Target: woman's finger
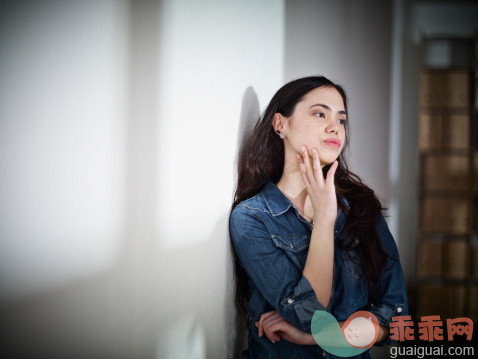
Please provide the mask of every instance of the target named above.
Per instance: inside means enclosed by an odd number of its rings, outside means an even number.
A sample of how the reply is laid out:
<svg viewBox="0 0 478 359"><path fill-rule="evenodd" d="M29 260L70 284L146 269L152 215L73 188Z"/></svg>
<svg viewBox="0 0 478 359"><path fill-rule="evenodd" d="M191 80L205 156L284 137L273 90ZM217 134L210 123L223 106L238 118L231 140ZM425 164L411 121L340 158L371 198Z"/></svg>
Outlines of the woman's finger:
<svg viewBox="0 0 478 359"><path fill-rule="evenodd" d="M274 332L271 328L272 326L276 324L284 321L284 320L279 314L268 317L265 321L264 324L264 333L265 331L267 337L273 342L274 342L280 339L279 335L275 333Z"/></svg>
<svg viewBox="0 0 478 359"><path fill-rule="evenodd" d="M307 190L310 191L311 189L309 180L306 171L307 173L306 167L303 160L302 156L299 154L297 154L297 159L298 157L300 171L305 185L306 185Z"/></svg>
<svg viewBox="0 0 478 359"><path fill-rule="evenodd" d="M306 173L308 177L309 183L313 184L316 182L314 172L313 174L312 164L311 166L308 150L306 146L302 146L302 154L304 161L304 162L306 169Z"/></svg>
<svg viewBox="0 0 478 359"><path fill-rule="evenodd" d="M273 342L280 340L280 335L275 331L279 330L276 328L282 328L281 325L282 322L282 326L286 324L285 320L279 315L273 317L269 317L265 323L264 324L264 330L268 338Z"/></svg>
<svg viewBox="0 0 478 359"><path fill-rule="evenodd" d="M261 325L259 321L258 320L255 324L258 329L258 333L259 337L262 337L264 330L262 324Z"/></svg>
<svg viewBox="0 0 478 359"><path fill-rule="evenodd" d="M265 334L270 339L271 339L268 334L267 330L267 323L270 323L270 320L279 317L280 319L280 315L276 312L271 314L267 317L261 322L256 322L256 326L258 327L259 336L261 337Z"/></svg>
<svg viewBox="0 0 478 359"><path fill-rule="evenodd" d="M271 324L268 328L268 330L270 334L274 339L275 341L279 341L281 337L279 334L279 332L286 330L287 323L283 320L281 320Z"/></svg>
<svg viewBox="0 0 478 359"><path fill-rule="evenodd" d="M267 329L270 324L275 322L281 318L279 314L276 312L264 319L263 323L262 324L263 333L266 333L267 335Z"/></svg>
<svg viewBox="0 0 478 359"><path fill-rule="evenodd" d="M260 337L264 334L263 327L264 320L275 313L277 313L277 311L273 310L275 311L271 311L263 313L260 318L259 323L258 330L259 328L259 335Z"/></svg>
<svg viewBox="0 0 478 359"><path fill-rule="evenodd" d="M334 162L330 168L329 169L327 173L326 183L331 186L334 186L334 181L336 170L338 166L338 161L334 161Z"/></svg>
<svg viewBox="0 0 478 359"><path fill-rule="evenodd" d="M320 161L319 153L317 148L314 148L312 151L313 155L313 159L314 173L316 181L320 184L322 184L324 183L324 179L321 166Z"/></svg>

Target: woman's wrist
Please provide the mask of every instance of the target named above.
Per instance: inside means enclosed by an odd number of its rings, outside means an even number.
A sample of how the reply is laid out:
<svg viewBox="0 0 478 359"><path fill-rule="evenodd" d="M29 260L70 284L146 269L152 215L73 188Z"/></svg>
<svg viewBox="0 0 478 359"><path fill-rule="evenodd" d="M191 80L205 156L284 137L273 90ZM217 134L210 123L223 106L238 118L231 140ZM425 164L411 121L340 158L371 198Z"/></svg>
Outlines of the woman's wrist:
<svg viewBox="0 0 478 359"><path fill-rule="evenodd" d="M382 325L379 325L379 334L377 338L376 343L385 341L388 337L389 333L389 328L386 327Z"/></svg>
<svg viewBox="0 0 478 359"><path fill-rule="evenodd" d="M321 218L314 217L313 221L314 225L314 228L318 228L322 229L326 231L334 231L335 221L325 220Z"/></svg>
<svg viewBox="0 0 478 359"><path fill-rule="evenodd" d="M317 345L316 341L315 340L312 335L313 334L306 334L305 338L306 340L304 344L305 345Z"/></svg>

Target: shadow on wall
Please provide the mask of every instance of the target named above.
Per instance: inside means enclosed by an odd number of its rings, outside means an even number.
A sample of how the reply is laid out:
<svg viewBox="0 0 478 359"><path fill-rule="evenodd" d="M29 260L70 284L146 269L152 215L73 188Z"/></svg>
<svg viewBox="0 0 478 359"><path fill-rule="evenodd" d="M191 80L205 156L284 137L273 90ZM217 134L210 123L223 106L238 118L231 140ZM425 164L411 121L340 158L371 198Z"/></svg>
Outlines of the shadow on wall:
<svg viewBox="0 0 478 359"><path fill-rule="evenodd" d="M239 126L237 140L236 154L238 154L241 147L244 141L251 133L260 116L260 109L258 97L252 86L249 86L245 91L243 96Z"/></svg>
<svg viewBox="0 0 478 359"><path fill-rule="evenodd" d="M258 97L252 86L248 86L243 95L240 118L237 138L235 167L237 171L237 159L243 144L252 131L260 116L260 109ZM242 358L242 351L246 349L248 345L247 342L248 331L245 330L245 318L236 311L235 312L235 337L233 354L234 352L234 358ZM233 254L233 249L228 231L228 245L231 252L227 252L229 257L227 268L230 270L234 271ZM233 302L235 299L235 282L231 283L232 288ZM237 173L235 173L234 180L234 191L237 184ZM228 215L227 222L228 224L229 217Z"/></svg>
<svg viewBox="0 0 478 359"><path fill-rule="evenodd" d="M243 318L238 315L234 306L233 257L228 231L228 214L217 220L208 241L178 249L164 248L158 243L154 223L156 212L154 184L158 182L154 169L141 175L149 175L150 192L147 201L137 199L138 184L142 178L134 158L143 150L154 148L157 130L155 121L148 120L141 123L142 129L138 132L133 101L130 117L128 147L127 160L127 181L124 235L117 262L112 267L96 276L85 278L8 303L1 303L0 320L2 324L2 356L12 358L185 358L239 358L247 343ZM240 144L259 117L259 102L253 87L248 87L243 96L238 139ZM146 206L149 213L147 220L138 217L146 211L138 206ZM158 163L150 151L147 164ZM136 87L134 70L132 70L132 89ZM224 309L217 314L218 308ZM217 269L225 268L225 272Z"/></svg>

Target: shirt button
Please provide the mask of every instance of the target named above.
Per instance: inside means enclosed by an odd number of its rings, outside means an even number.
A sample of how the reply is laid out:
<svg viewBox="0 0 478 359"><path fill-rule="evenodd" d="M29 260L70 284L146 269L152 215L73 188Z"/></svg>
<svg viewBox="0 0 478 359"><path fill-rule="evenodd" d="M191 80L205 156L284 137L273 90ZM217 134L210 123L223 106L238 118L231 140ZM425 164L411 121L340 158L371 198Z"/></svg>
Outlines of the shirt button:
<svg viewBox="0 0 478 359"><path fill-rule="evenodd" d="M401 313L402 312L402 308L400 307L398 307L397 310L398 313Z"/></svg>
<svg viewBox="0 0 478 359"><path fill-rule="evenodd" d="M327 354L324 350L322 353L323 358L324 357L328 356L327 355Z"/></svg>
<svg viewBox="0 0 478 359"><path fill-rule="evenodd" d="M289 300L288 298L288 303L291 304L295 301L291 298Z"/></svg>

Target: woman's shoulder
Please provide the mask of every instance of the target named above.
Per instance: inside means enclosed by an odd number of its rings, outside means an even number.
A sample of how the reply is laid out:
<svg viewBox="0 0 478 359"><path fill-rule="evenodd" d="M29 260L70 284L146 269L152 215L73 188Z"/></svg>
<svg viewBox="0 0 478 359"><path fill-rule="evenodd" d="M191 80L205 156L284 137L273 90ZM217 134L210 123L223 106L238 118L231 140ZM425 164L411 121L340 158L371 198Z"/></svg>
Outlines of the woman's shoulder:
<svg viewBox="0 0 478 359"><path fill-rule="evenodd" d="M251 197L240 202L236 207L240 207L255 208L253 207L263 208L265 204L262 196L262 192L260 192L255 195Z"/></svg>
<svg viewBox="0 0 478 359"><path fill-rule="evenodd" d="M229 220L231 225L241 226L248 225L258 226L256 225L264 226L264 222L267 222L270 215L270 211L267 204L267 196L265 192L267 191L268 183L256 194L238 203L231 211Z"/></svg>
<svg viewBox="0 0 478 359"><path fill-rule="evenodd" d="M263 211L265 205L261 195L259 193L254 196L240 202L232 209L230 219L231 220L238 217L247 217L251 216L254 217L254 214L258 211Z"/></svg>
<svg viewBox="0 0 478 359"><path fill-rule="evenodd" d="M259 192L252 196L240 202L234 207L233 211L240 212L248 212L256 210L263 211L267 208L264 193L269 184L266 184Z"/></svg>
<svg viewBox="0 0 478 359"><path fill-rule="evenodd" d="M265 224L265 219L260 215L264 213L257 207L261 205L257 195L238 203L231 211L229 219L229 228L232 240L236 243L238 242L242 242L246 239L252 238L256 236L263 236L267 234L267 228Z"/></svg>

